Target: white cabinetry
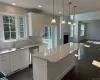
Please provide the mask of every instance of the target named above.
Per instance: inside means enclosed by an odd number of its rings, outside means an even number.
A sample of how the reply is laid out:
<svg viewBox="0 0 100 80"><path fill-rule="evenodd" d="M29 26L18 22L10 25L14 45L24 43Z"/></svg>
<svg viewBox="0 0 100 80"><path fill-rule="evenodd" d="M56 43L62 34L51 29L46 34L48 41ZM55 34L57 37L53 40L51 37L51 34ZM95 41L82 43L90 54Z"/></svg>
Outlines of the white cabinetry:
<svg viewBox="0 0 100 80"><path fill-rule="evenodd" d="M10 53L10 58L11 68L11 72L13 72L26 67L29 65L29 49L23 49L25 50L21 50Z"/></svg>
<svg viewBox="0 0 100 80"><path fill-rule="evenodd" d="M40 36L44 34L44 15L40 14L38 14L30 12L29 14L28 12L28 17L29 31L29 36Z"/></svg>
<svg viewBox="0 0 100 80"><path fill-rule="evenodd" d="M9 52L8 54L4 54L0 55L0 71L4 72L6 74L10 74L10 65L9 58L10 60L9 56Z"/></svg>
<svg viewBox="0 0 100 80"><path fill-rule="evenodd" d="M30 61L29 60L29 56L30 58L29 53L29 49L24 49L26 50L22 50L20 51L21 55L21 59L20 64L21 62L20 66L20 70L22 68L28 67L26 66L29 66Z"/></svg>
<svg viewBox="0 0 100 80"><path fill-rule="evenodd" d="M20 60L21 62L21 55L20 51L17 51L10 53L10 58L11 68L11 72L13 72L19 69L20 69L20 64L21 66Z"/></svg>

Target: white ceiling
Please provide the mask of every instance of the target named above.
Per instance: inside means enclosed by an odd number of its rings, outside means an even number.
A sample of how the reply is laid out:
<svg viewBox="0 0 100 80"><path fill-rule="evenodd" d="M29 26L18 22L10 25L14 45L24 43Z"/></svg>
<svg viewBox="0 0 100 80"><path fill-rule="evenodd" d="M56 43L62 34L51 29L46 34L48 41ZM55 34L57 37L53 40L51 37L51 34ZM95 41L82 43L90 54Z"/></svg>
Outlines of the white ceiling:
<svg viewBox="0 0 100 80"><path fill-rule="evenodd" d="M100 23L100 20L86 20L81 22L88 23L95 22L99 21Z"/></svg>
<svg viewBox="0 0 100 80"><path fill-rule="evenodd" d="M38 5L42 5L42 8L39 9L41 9L47 13L52 14L52 0L0 0L0 2L11 4L13 2L17 4L15 5L20 7L27 8L38 8ZM77 13L84 13L89 12L100 11L100 0L71 0L73 4L71 5L76 5L77 7ZM62 0L55 0L55 12L58 16L59 13L57 13L61 11L62 13ZM68 12L68 4L69 0L65 0L65 13L67 16Z"/></svg>

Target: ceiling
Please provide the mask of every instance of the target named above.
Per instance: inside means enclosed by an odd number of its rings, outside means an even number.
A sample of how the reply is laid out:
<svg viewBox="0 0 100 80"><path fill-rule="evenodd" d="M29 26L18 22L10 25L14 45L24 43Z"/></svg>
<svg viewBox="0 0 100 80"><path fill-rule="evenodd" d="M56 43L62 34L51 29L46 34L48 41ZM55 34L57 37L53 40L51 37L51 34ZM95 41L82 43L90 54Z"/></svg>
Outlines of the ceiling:
<svg viewBox="0 0 100 80"><path fill-rule="evenodd" d="M38 5L42 5L42 9L41 7L40 9L47 13L52 14L52 0L0 0L0 2L6 3L10 4L14 2L15 3L17 4L15 5L20 7L27 8L38 8L39 10ZM100 11L100 0L71 0L69 1L72 1L72 6L71 6L72 8L75 4L77 7L77 11L76 9L77 13L85 13L89 12ZM55 14L58 15L59 15L59 12L62 12L62 0L55 0ZM68 4L69 0L67 0L65 0L65 13L67 16L68 12Z"/></svg>
<svg viewBox="0 0 100 80"><path fill-rule="evenodd" d="M90 23L99 21L100 23L100 20L86 20L81 22L87 23Z"/></svg>

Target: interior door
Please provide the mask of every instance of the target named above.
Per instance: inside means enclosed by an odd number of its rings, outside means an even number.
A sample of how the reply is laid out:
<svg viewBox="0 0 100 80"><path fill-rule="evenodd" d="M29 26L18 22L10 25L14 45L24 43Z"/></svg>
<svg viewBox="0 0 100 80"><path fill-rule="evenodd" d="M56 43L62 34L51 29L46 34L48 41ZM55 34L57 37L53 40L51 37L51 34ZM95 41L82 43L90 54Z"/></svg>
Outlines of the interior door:
<svg viewBox="0 0 100 80"><path fill-rule="evenodd" d="M48 45L48 49L52 48L56 46L57 46L57 27L55 26L46 26L45 29L45 33L43 37L43 43L46 43Z"/></svg>

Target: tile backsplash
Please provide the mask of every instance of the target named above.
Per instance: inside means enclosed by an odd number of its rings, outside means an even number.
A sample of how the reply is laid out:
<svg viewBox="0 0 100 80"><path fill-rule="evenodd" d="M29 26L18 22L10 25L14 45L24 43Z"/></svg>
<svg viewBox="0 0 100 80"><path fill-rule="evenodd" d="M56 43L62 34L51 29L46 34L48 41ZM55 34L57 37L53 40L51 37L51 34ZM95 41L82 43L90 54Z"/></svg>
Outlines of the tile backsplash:
<svg viewBox="0 0 100 80"><path fill-rule="evenodd" d="M18 48L28 45L37 44L42 43L42 39L43 38L34 36L32 37L27 38L29 39L23 40L19 40L14 43L15 42L3 42L1 39L0 44L0 49L9 49L13 48L13 44L15 44L15 47Z"/></svg>

